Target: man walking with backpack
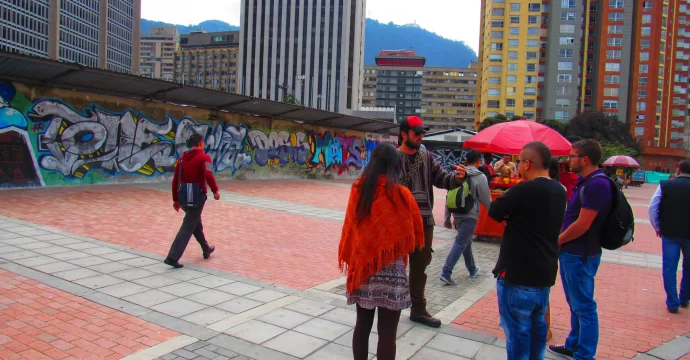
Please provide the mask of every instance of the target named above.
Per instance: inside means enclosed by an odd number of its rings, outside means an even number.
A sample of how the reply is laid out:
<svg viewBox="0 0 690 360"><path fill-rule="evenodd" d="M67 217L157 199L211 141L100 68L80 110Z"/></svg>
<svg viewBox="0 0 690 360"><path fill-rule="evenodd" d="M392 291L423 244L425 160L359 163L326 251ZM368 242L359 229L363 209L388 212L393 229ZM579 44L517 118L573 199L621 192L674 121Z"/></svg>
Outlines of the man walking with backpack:
<svg viewBox="0 0 690 360"><path fill-rule="evenodd" d="M567 208L559 240L561 247L559 258L560 262L560 274L566 298L571 311L571 331L564 345L549 345L549 351L569 359L587 360L594 359L598 345L599 327L597 305L594 299L595 278L601 259L601 234L607 218L612 209L612 202L615 189L612 182L598 166L604 152L596 140L584 140L574 143L569 157L571 170L581 177L574 190ZM582 194L583 188L587 188Z"/></svg>
<svg viewBox="0 0 690 360"><path fill-rule="evenodd" d="M166 264L178 269L184 266L178 262L183 254L192 235L196 238L201 247L204 259L208 259L216 246L209 246L205 238L202 225L201 216L206 199L207 183L210 187L216 201L220 199L219 190L214 177L211 157L204 152L204 138L198 134L192 134L187 141L187 145L190 149L183 154L177 164L172 182L173 208L179 212L180 208L186 213L183 222L164 262Z"/></svg>
<svg viewBox="0 0 690 360"><path fill-rule="evenodd" d="M491 203L491 195L488 182L485 176L478 168L481 163L481 154L475 150L471 150L465 155L467 167L466 167L467 176L465 183L462 187L449 192L449 196L453 196L459 191L459 195L466 203L464 207L457 206L458 204L457 196L451 200L456 205L452 210L448 206L445 208L453 214L457 231L457 235L454 244L447 257L440 280L449 285L456 285L456 283L451 277L452 272L460 257L464 257L466 267L472 279L479 273L480 267L475 264L472 251L472 238L477 225L477 221L479 214L479 203L483 204L488 210ZM464 187L469 186L469 191L465 194Z"/></svg>
<svg viewBox="0 0 690 360"><path fill-rule="evenodd" d="M679 307L688 308L690 300L690 224L688 220L686 209L690 199L690 158L680 161L678 167L680 175L670 180L661 182L652 199L649 206L649 219L658 234L662 239L663 282L667 297L666 302L667 310L671 313L678 313ZM681 252L683 257L682 275L679 294L677 288L677 270Z"/></svg>

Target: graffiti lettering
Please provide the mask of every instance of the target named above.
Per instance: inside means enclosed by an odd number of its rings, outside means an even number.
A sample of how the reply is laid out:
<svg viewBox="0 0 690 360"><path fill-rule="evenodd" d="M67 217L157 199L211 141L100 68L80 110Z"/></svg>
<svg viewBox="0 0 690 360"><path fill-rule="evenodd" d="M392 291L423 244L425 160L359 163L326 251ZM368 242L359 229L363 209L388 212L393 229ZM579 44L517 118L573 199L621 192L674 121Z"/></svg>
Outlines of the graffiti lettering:
<svg viewBox="0 0 690 360"><path fill-rule="evenodd" d="M361 169L365 164L366 150L364 142L360 137L344 136L337 134L333 135L329 132L322 134L315 134L310 137L310 143L312 156L309 162L312 167L319 164L324 166L326 170L337 171L338 174L346 173L349 167L353 166L357 169Z"/></svg>
<svg viewBox="0 0 690 360"><path fill-rule="evenodd" d="M287 131L273 131L267 134L260 130L252 130L249 132L248 143L254 151L254 161L260 166L264 166L275 160L278 164L286 165L292 162L303 166L311 155L309 143L306 139L306 135L303 132L291 133Z"/></svg>

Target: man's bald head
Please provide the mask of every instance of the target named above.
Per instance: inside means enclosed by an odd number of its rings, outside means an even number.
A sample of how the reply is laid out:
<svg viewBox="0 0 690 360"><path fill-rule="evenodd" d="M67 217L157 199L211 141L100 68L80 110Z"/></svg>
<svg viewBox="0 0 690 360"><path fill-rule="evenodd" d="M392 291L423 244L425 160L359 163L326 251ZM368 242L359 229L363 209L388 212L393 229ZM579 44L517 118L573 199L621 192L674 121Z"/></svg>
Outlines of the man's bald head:
<svg viewBox="0 0 690 360"><path fill-rule="evenodd" d="M529 143L523 147L520 157L521 157L521 161L528 161L532 163L534 167L539 169L548 170L551 163L551 151L544 143L536 141Z"/></svg>

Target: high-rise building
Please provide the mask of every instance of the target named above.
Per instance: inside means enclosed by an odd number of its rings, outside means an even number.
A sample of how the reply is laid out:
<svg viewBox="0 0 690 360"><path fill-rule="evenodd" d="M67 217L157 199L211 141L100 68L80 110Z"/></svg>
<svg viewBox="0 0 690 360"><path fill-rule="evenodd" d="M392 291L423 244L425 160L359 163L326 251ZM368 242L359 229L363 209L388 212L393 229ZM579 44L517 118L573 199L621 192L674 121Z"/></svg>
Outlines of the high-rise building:
<svg viewBox="0 0 690 360"><path fill-rule="evenodd" d="M419 115L432 130L442 130L461 127L471 128L474 122L477 73L476 63L472 63L469 68L424 68L426 58L416 54L411 50L383 50L376 58L377 66L365 66L362 104L366 106L395 109L395 117L398 122L411 115Z"/></svg>
<svg viewBox="0 0 690 360"><path fill-rule="evenodd" d="M174 80L174 62L175 54L179 46L179 32L175 26L167 26L163 27L152 27L149 34L141 34L140 43L140 75L167 80Z"/></svg>
<svg viewBox="0 0 690 360"><path fill-rule="evenodd" d="M239 40L239 31L216 32L208 33L204 31L197 31L180 36L180 48L175 55L175 82L229 92L237 92L237 64Z"/></svg>
<svg viewBox="0 0 690 360"><path fill-rule="evenodd" d="M88 66L123 72L138 73L139 63L139 34L141 11L141 0L34 0L28 1L0 0L0 50L16 51L32 55L47 57L56 60L69 61Z"/></svg>
<svg viewBox="0 0 690 360"><path fill-rule="evenodd" d="M243 0L241 8L240 50L239 71L240 93L248 95L280 101L289 93L305 106L342 113L350 109L359 109L361 105L365 17L365 0Z"/></svg>
<svg viewBox="0 0 690 360"><path fill-rule="evenodd" d="M637 8L634 20L635 27L632 35L634 40L633 67L630 73L631 89L630 120L632 135L640 142L642 149L643 167L652 170L658 167L673 170L679 159L690 156L690 133L688 97L689 96L688 73L690 66L690 3L686 0L674 0L662 1L646 0L637 2Z"/></svg>

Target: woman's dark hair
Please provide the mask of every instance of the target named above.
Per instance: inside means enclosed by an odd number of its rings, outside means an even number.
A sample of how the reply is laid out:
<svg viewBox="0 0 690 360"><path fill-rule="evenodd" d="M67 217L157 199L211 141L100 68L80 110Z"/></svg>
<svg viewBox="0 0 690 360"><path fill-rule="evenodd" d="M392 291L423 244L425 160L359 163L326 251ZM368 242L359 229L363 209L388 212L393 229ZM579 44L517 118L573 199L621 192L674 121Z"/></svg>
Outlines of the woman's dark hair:
<svg viewBox="0 0 690 360"><path fill-rule="evenodd" d="M371 156L370 162L365 168L361 177L362 180L360 186L361 190L356 209L357 220L361 221L370 214L372 205L378 189L378 181L381 176L385 176L386 182L386 192L388 197L392 199L393 193L394 185L399 183L399 175L402 164L401 155L395 146L387 142L382 142L376 147Z"/></svg>
<svg viewBox="0 0 690 360"><path fill-rule="evenodd" d="M560 181L560 164L557 158L552 157L551 160L549 168L549 177L554 180L559 181Z"/></svg>

